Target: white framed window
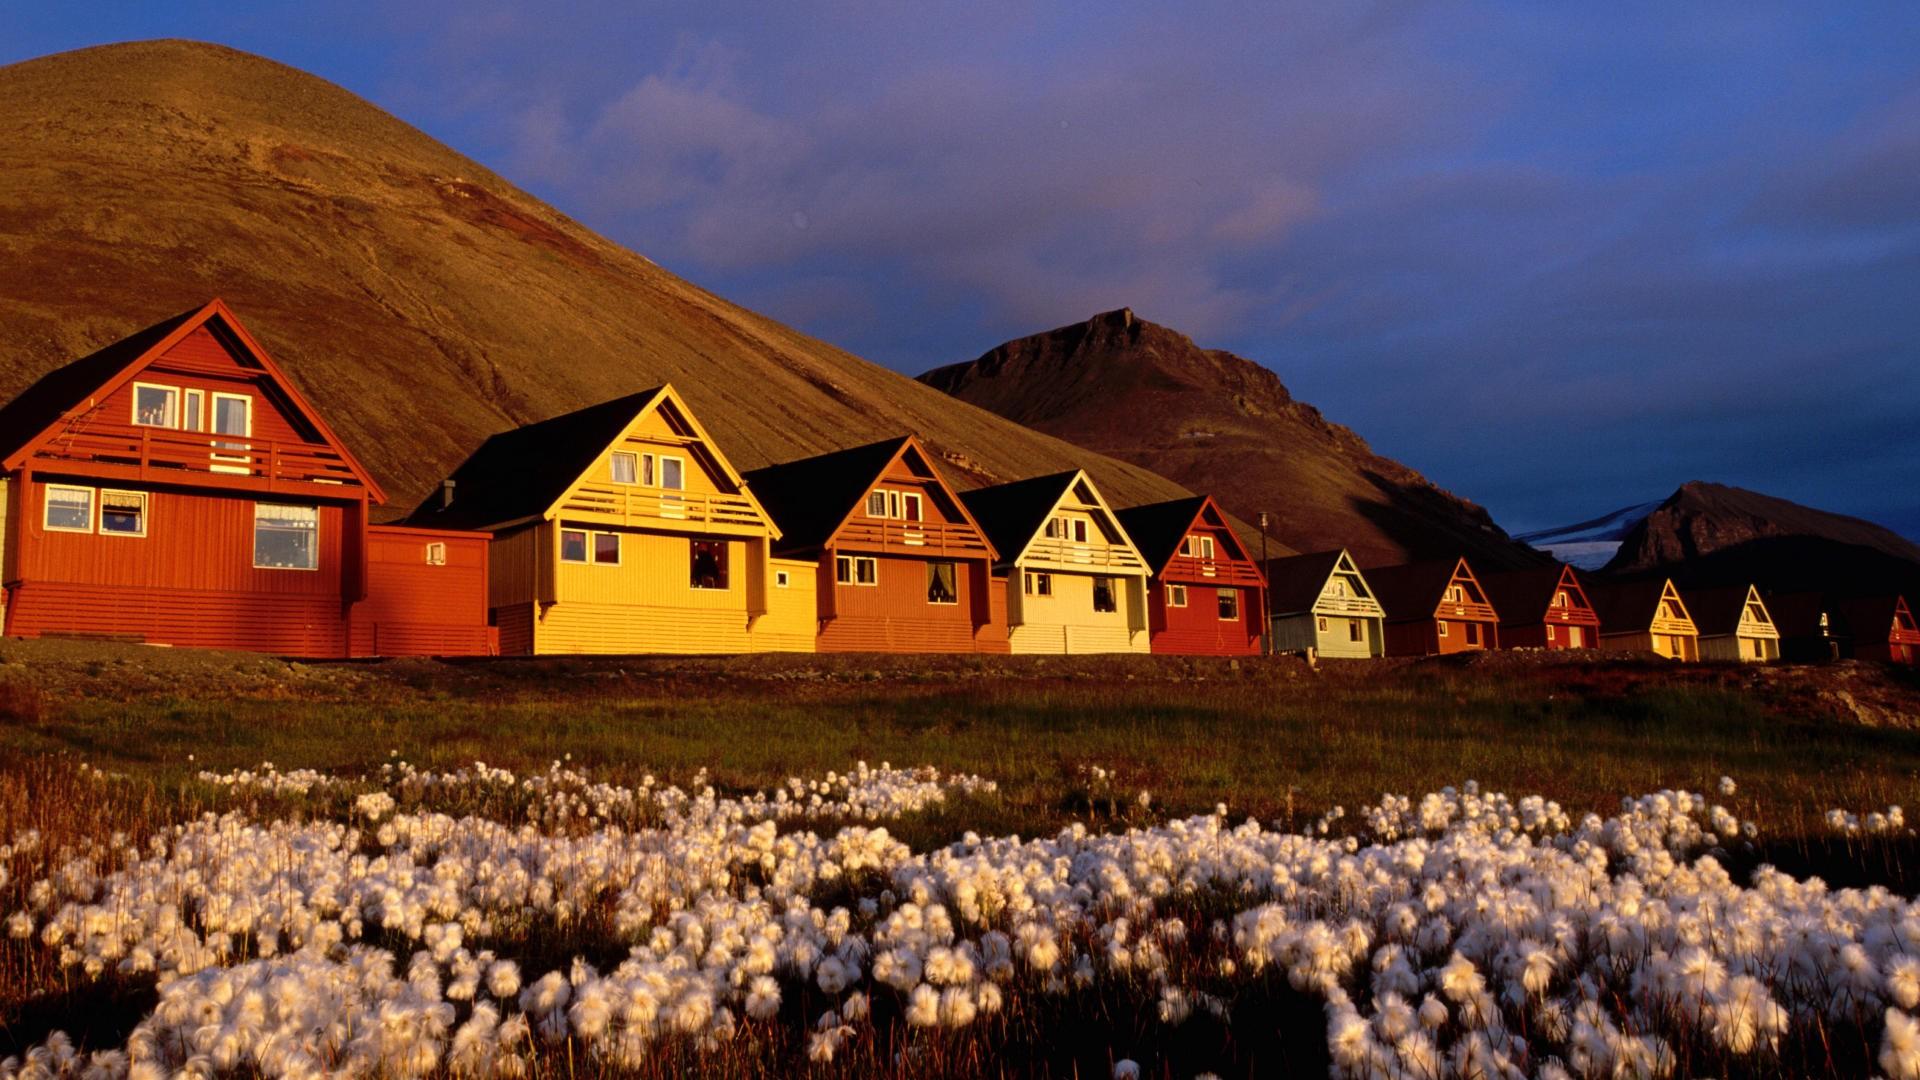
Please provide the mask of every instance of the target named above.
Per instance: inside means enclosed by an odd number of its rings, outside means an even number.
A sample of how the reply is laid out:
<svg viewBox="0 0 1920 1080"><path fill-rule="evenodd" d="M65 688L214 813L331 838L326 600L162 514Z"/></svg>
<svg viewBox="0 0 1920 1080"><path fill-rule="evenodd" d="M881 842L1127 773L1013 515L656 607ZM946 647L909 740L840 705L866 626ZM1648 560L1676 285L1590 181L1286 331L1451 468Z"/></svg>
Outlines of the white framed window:
<svg viewBox="0 0 1920 1080"><path fill-rule="evenodd" d="M1356 619L1349 619L1348 626L1349 638L1351 642L1359 642L1363 640L1363 632L1360 620Z"/></svg>
<svg viewBox="0 0 1920 1080"><path fill-rule="evenodd" d="M1182 542L1182 554L1191 557L1207 560L1215 559L1215 538L1209 535L1187 535Z"/></svg>
<svg viewBox="0 0 1920 1080"><path fill-rule="evenodd" d="M447 561L447 548L445 542L430 542L425 545L425 561L428 566L444 566Z"/></svg>
<svg viewBox="0 0 1920 1080"><path fill-rule="evenodd" d="M132 412L131 422L138 426L169 428L178 428L180 390L176 387L136 382L133 387Z"/></svg>
<svg viewBox="0 0 1920 1080"><path fill-rule="evenodd" d="M683 457L662 455L658 461L659 474L658 486L664 489L678 491L685 490L685 461Z"/></svg>
<svg viewBox="0 0 1920 1080"><path fill-rule="evenodd" d="M103 535L146 537L148 529L148 494L140 492L101 490L100 495L99 532Z"/></svg>
<svg viewBox="0 0 1920 1080"><path fill-rule="evenodd" d="M790 572L785 570L777 570L775 573L775 585L779 588L789 588L791 583Z"/></svg>
<svg viewBox="0 0 1920 1080"><path fill-rule="evenodd" d="M957 565L952 561L934 561L928 563L928 579L927 600L930 605L958 605L957 576Z"/></svg>
<svg viewBox="0 0 1920 1080"><path fill-rule="evenodd" d="M877 586L877 559L872 557L848 556L836 556L836 583L860 586Z"/></svg>
<svg viewBox="0 0 1920 1080"><path fill-rule="evenodd" d="M1557 640L1557 627L1553 624L1547 624L1546 629L1546 639L1551 642Z"/></svg>
<svg viewBox="0 0 1920 1080"><path fill-rule="evenodd" d="M1035 596L1049 596L1053 594L1051 574L1042 572L1023 572L1023 590L1026 595Z"/></svg>
<svg viewBox="0 0 1920 1080"><path fill-rule="evenodd" d="M1093 578L1093 610L1098 613L1111 613L1117 611L1117 597L1116 580L1111 577L1102 576Z"/></svg>
<svg viewBox="0 0 1920 1080"><path fill-rule="evenodd" d="M613 483L624 485L636 485L639 481L637 454L629 451L615 451L610 456L610 475Z"/></svg>
<svg viewBox="0 0 1920 1080"><path fill-rule="evenodd" d="M1329 621L1326 617L1322 616L1317 618L1317 630L1324 633L1328 631L1329 627Z"/></svg>
<svg viewBox="0 0 1920 1080"><path fill-rule="evenodd" d="M888 516L887 511L888 506L887 493L884 489L875 489L869 493L866 509L867 516L877 518L884 518Z"/></svg>
<svg viewBox="0 0 1920 1080"><path fill-rule="evenodd" d="M923 496L916 492L904 492L888 489L873 489L869 494L866 505L866 516L917 522L923 520Z"/></svg>
<svg viewBox="0 0 1920 1080"><path fill-rule="evenodd" d="M43 526L47 531L90 533L94 530L95 489L62 485L48 485L45 490L43 513Z"/></svg>
<svg viewBox="0 0 1920 1080"><path fill-rule="evenodd" d="M245 439L251 437L251 396L215 392L211 396L211 431L218 436L230 436L234 438L214 438L211 470L215 471L243 473L251 471L251 459Z"/></svg>
<svg viewBox="0 0 1920 1080"><path fill-rule="evenodd" d="M1075 543L1085 544L1088 540L1088 526L1086 520L1068 517L1063 515L1050 519L1046 531L1046 536L1051 539L1070 540Z"/></svg>
<svg viewBox="0 0 1920 1080"><path fill-rule="evenodd" d="M901 494L901 518L906 521L913 522L919 522L923 520L923 495L913 492L909 492Z"/></svg>
<svg viewBox="0 0 1920 1080"><path fill-rule="evenodd" d="M1464 588L1459 585L1448 585L1446 592L1446 601L1452 603L1463 603L1465 600Z"/></svg>
<svg viewBox="0 0 1920 1080"><path fill-rule="evenodd" d="M261 569L318 570L318 512L316 507L256 503L255 508L253 567Z"/></svg>
<svg viewBox="0 0 1920 1080"><path fill-rule="evenodd" d="M1167 584L1166 589L1166 602L1169 607L1183 608L1188 606L1187 586L1179 584Z"/></svg>
<svg viewBox="0 0 1920 1080"><path fill-rule="evenodd" d="M620 565L622 552L621 535L617 533L605 532L594 532L592 536L592 562L597 565Z"/></svg>
<svg viewBox="0 0 1920 1080"><path fill-rule="evenodd" d="M1083 519L1072 519L1071 524L1074 543L1084 544L1088 542L1088 522Z"/></svg>
<svg viewBox="0 0 1920 1080"><path fill-rule="evenodd" d="M588 563L589 535L586 530L563 529L560 532L560 561L568 563Z"/></svg>
<svg viewBox="0 0 1920 1080"><path fill-rule="evenodd" d="M1450 636L1449 623L1445 620L1439 620L1437 624L1438 628L1438 636L1443 639Z"/></svg>
<svg viewBox="0 0 1920 1080"><path fill-rule="evenodd" d="M1336 576L1331 582L1328 591L1330 595L1336 598L1345 598L1349 596L1347 580Z"/></svg>
<svg viewBox="0 0 1920 1080"><path fill-rule="evenodd" d="M205 409L205 390L188 388L183 392L183 411L181 419L181 430L193 432L201 431L204 425Z"/></svg>
<svg viewBox="0 0 1920 1080"><path fill-rule="evenodd" d="M1561 608L1565 608L1569 606L1569 595L1565 590L1560 590L1555 592L1553 606Z"/></svg>
<svg viewBox="0 0 1920 1080"><path fill-rule="evenodd" d="M1239 590L1223 588L1217 590L1217 602L1218 618L1222 621L1237 621L1239 617Z"/></svg>

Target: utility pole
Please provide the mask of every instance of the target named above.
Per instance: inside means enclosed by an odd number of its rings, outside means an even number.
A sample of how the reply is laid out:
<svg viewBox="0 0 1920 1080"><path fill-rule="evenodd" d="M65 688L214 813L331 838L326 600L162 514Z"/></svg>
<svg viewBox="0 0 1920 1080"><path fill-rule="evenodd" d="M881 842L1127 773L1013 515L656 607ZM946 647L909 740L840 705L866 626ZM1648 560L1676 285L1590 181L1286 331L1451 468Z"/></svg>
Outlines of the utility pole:
<svg viewBox="0 0 1920 1080"><path fill-rule="evenodd" d="M1262 590L1263 603L1262 646L1263 655L1271 656L1273 652L1273 643L1271 633L1271 597L1270 585ZM1261 535L1261 574L1263 578L1269 573L1268 560L1267 533L1269 522L1269 513L1263 510L1258 513L1258 525Z"/></svg>

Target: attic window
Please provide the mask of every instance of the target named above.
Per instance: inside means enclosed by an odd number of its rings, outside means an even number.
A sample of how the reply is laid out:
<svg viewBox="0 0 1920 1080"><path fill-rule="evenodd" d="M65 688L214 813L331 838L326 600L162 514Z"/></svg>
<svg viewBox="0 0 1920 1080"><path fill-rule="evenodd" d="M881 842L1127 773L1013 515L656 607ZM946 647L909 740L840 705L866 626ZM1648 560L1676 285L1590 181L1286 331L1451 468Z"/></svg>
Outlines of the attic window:
<svg viewBox="0 0 1920 1080"><path fill-rule="evenodd" d="M1446 601L1452 603L1463 603L1465 600L1464 588L1459 585L1448 585L1446 592Z"/></svg>
<svg viewBox="0 0 1920 1080"><path fill-rule="evenodd" d="M1348 589L1346 579L1336 577L1330 582L1329 595L1336 598L1344 598L1348 596Z"/></svg>
<svg viewBox="0 0 1920 1080"><path fill-rule="evenodd" d="M1555 592L1553 606L1560 608L1565 608L1569 606L1569 597L1567 592L1563 590Z"/></svg>
<svg viewBox="0 0 1920 1080"><path fill-rule="evenodd" d="M136 383L133 390L132 423L140 426L174 428L178 427L178 414L179 390L173 387Z"/></svg>
<svg viewBox="0 0 1920 1080"><path fill-rule="evenodd" d="M1182 554L1204 560L1212 560L1216 557L1215 538L1209 535L1190 535L1183 538L1182 549Z"/></svg>
<svg viewBox="0 0 1920 1080"><path fill-rule="evenodd" d="M1102 576L1093 578L1093 608L1094 612L1109 613L1117 611L1117 599L1114 578Z"/></svg>
<svg viewBox="0 0 1920 1080"><path fill-rule="evenodd" d="M866 510L866 516L918 522L922 520L922 497L919 493L882 489L875 489L869 493Z"/></svg>
<svg viewBox="0 0 1920 1080"><path fill-rule="evenodd" d="M710 590L728 590L728 545L726 541L694 539L690 541L690 586L695 589Z"/></svg>
<svg viewBox="0 0 1920 1080"><path fill-rule="evenodd" d="M958 603L956 564L952 562L938 561L928 563L928 576L927 599L929 604L942 605L953 605Z"/></svg>
<svg viewBox="0 0 1920 1080"><path fill-rule="evenodd" d="M611 480L616 484L633 485L638 483L638 466L637 455L631 452L613 452L610 457Z"/></svg>

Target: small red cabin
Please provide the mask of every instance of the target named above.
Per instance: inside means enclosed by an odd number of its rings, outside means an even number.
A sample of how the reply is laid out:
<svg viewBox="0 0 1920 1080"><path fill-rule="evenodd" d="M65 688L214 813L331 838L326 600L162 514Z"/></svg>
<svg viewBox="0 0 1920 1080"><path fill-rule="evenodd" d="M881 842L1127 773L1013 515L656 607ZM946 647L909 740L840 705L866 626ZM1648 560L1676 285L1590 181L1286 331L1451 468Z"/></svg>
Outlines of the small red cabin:
<svg viewBox="0 0 1920 1080"><path fill-rule="evenodd" d="M824 652L1009 652L1003 583L998 589L990 571L997 556L978 524L912 435L747 472L744 481L782 533L773 551L780 558L817 560L818 650Z"/></svg>
<svg viewBox="0 0 1920 1080"><path fill-rule="evenodd" d="M1498 613L1464 557L1366 569L1365 576L1385 611L1386 656L1421 656L1497 648L1499 643Z"/></svg>
<svg viewBox="0 0 1920 1080"><path fill-rule="evenodd" d="M217 300L142 331L48 374L0 410L0 561L5 633L24 636L75 635L319 657L408 652L485 653L491 640L484 618L484 580L465 569L485 556L486 534L386 529L369 526L369 508L385 500L380 488L223 302Z"/></svg>
<svg viewBox="0 0 1920 1080"><path fill-rule="evenodd" d="M1250 655L1262 652L1266 605L1266 580L1210 496L1198 496L1120 510L1117 516L1152 572L1148 590L1150 647L1152 653L1203 655Z"/></svg>
<svg viewBox="0 0 1920 1080"><path fill-rule="evenodd" d="M1905 598L1897 596L1863 597L1839 601L1836 605L1847 625L1852 641L1852 656L1859 659L1887 661L1907 665L1920 665L1920 629Z"/></svg>
<svg viewBox="0 0 1920 1080"><path fill-rule="evenodd" d="M1500 615L1499 644L1506 648L1575 649L1599 647L1600 622L1577 572L1572 566L1561 565L1490 574L1483 580L1487 596Z"/></svg>

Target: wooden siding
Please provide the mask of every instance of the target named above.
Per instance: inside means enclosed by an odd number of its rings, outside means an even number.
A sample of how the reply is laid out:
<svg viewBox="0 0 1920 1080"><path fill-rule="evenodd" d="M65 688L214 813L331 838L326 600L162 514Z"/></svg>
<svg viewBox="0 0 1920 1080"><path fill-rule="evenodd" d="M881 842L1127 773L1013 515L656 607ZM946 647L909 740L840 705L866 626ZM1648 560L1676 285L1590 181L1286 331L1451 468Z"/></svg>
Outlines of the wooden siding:
<svg viewBox="0 0 1920 1080"><path fill-rule="evenodd" d="M1166 584L1156 579L1148 589L1150 616L1150 652L1162 654L1208 655L1256 655L1261 652L1260 613L1262 602L1260 589L1196 585L1186 585L1187 602L1183 607L1168 604ZM1237 593L1237 615L1232 621L1219 618L1219 596L1221 592Z"/></svg>
<svg viewBox="0 0 1920 1080"><path fill-rule="evenodd" d="M1273 619L1274 648L1276 652L1302 653L1311 648L1321 657L1342 658L1368 658L1382 655L1384 647L1382 620L1378 617L1352 614L1327 615L1308 612ZM1352 641L1350 627L1355 623L1361 626L1361 641ZM1327 630L1323 632L1318 628L1321 618L1327 621Z"/></svg>
<svg viewBox="0 0 1920 1080"><path fill-rule="evenodd" d="M1007 578L1008 613L1011 621L1009 643L1011 653L1067 654L1151 651L1144 601L1145 578L1137 576L1116 578L1116 611L1107 613L1093 611L1093 574L1053 572L1052 596L1022 596L1022 572L1017 568Z"/></svg>
<svg viewBox="0 0 1920 1080"><path fill-rule="evenodd" d="M489 577L488 604L494 609L530 604L543 594L537 583L551 576L547 562L541 558L545 527L535 525L495 534L489 549ZM550 599L550 588L544 592Z"/></svg>
<svg viewBox="0 0 1920 1080"><path fill-rule="evenodd" d="M537 605L531 601L493 608L489 615L497 635L499 655L531 655L535 653L535 625L537 617Z"/></svg>
<svg viewBox="0 0 1920 1080"><path fill-rule="evenodd" d="M875 558L877 582L873 585L841 584L836 581L835 552L824 555L818 568L824 600L832 606L820 621L819 650L823 652L974 652L980 648L973 597L991 585L983 562L955 561L957 604L932 604L927 598L930 559L867 555L847 549L840 555Z"/></svg>
<svg viewBox="0 0 1920 1080"><path fill-rule="evenodd" d="M688 535L612 530L621 537L621 562L617 565L547 561L552 542L537 544L542 563L552 565L556 583L553 603L542 602L535 632L535 650L541 653L736 653L752 651L751 617L762 613L763 581L767 561L765 541L721 538L728 550L728 589L694 589L691 584L691 540ZM574 524L546 524L530 531L544 538Z"/></svg>
<svg viewBox="0 0 1920 1080"><path fill-rule="evenodd" d="M289 656L331 658L346 655L346 622L337 599L324 596L98 586L36 580L22 584L15 592L14 632L27 636L59 635L108 636L180 646L249 650Z"/></svg>
<svg viewBox="0 0 1920 1080"><path fill-rule="evenodd" d="M575 599L546 606L538 617L535 634L537 652L544 654L734 654L752 651L747 617L743 611L599 603Z"/></svg>
<svg viewBox="0 0 1920 1080"><path fill-rule="evenodd" d="M350 654L355 656L402 655L485 655L496 650L488 624L488 541L485 535L373 525L368 532L368 597L353 606L350 618ZM433 544L444 545L445 562L437 565L428 562L426 549Z"/></svg>
<svg viewBox="0 0 1920 1080"><path fill-rule="evenodd" d="M1667 658L1687 662L1699 660L1699 646L1697 634L1668 627L1657 631L1645 629L1635 631L1603 632L1601 639L1604 648L1651 652Z"/></svg>
<svg viewBox="0 0 1920 1080"><path fill-rule="evenodd" d="M815 652L817 645L817 566L809 561L788 559L771 559L768 567L773 574L787 574L788 583L784 588L775 583L770 592L767 613L755 619L751 631L751 647L756 652Z"/></svg>

